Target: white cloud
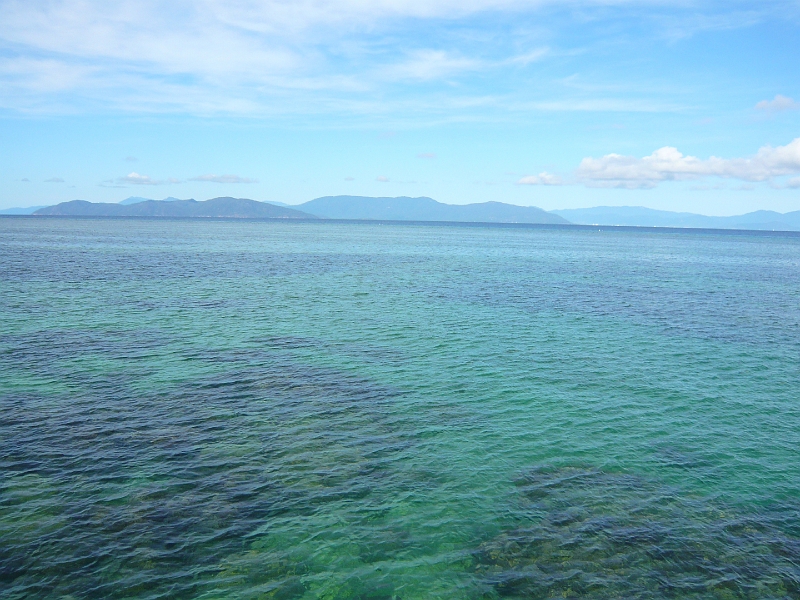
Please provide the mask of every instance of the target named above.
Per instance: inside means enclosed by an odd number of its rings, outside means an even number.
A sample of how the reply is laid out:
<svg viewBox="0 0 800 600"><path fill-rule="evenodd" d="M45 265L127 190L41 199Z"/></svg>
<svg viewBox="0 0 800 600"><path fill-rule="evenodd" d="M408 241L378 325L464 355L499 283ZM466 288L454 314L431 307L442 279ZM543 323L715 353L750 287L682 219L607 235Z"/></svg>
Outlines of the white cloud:
<svg viewBox="0 0 800 600"><path fill-rule="evenodd" d="M116 181L120 184L147 185L159 185L180 183L180 180L172 178L164 180L155 180L148 176L139 174L135 172L132 172L126 176L118 178Z"/></svg>
<svg viewBox="0 0 800 600"><path fill-rule="evenodd" d="M376 177L376 181L385 183L390 181L388 177L384 176L381 175L381 176Z"/></svg>
<svg viewBox="0 0 800 600"><path fill-rule="evenodd" d="M432 159L436 158L436 154L432 152L424 152L422 153L418 153L417 156L418 158L427 159Z"/></svg>
<svg viewBox="0 0 800 600"><path fill-rule="evenodd" d="M656 14L671 12L679 22L698 23L705 12L727 16L731 11L684 0L674 4L656 0L116 0L0 0L0 107L27 112L78 112L110 110L139 113L188 112L195 114L374 114L380 116L393 112L437 112L452 118L480 110L626 110L623 99L552 98L503 89L504 105L476 106L465 92L458 95L469 103L455 108L451 92L418 104L386 88L402 81L405 91L415 84L443 83L451 87L478 73L497 79L499 70L506 69L510 87L525 88L535 78L519 76L522 68L551 55L559 55L557 29L566 23L615 18L609 10ZM763 0L760 7L748 9L748 25L783 0ZM533 33L527 16L542 10ZM657 107L666 104L640 99L636 102ZM549 18L555 9L563 13L564 19ZM471 96L488 96L485 87ZM565 45L574 46L574 31ZM556 48L538 47L546 40ZM525 106L519 98L535 102ZM546 80L537 89L547 90Z"/></svg>
<svg viewBox="0 0 800 600"><path fill-rule="evenodd" d="M325 62L324 50L346 37L360 37L380 23L395 24L398 18L426 19L437 18L453 19L484 11L517 10L528 4L523 0L320 0L120 0L113 2L98 0L62 0L55 2L32 2L25 0L0 0L0 40L15 47L17 57L4 57L5 69L27 79L27 85L53 91L96 85L106 87L125 75L152 86L172 77L198 85L261 85L309 89L345 87L365 88L358 78L331 72ZM460 70L472 63L468 59L453 57L443 52L422 50L411 54L408 62L396 68L395 75L425 79Z"/></svg>
<svg viewBox="0 0 800 600"><path fill-rule="evenodd" d="M794 177L796 178L791 178L787 183L787 187L794 189L800 188L800 177Z"/></svg>
<svg viewBox="0 0 800 600"><path fill-rule="evenodd" d="M606 155L598 159L589 157L582 160L577 170L578 179L592 186L630 188L653 188L661 181L698 179L705 177L717 177L737 179L750 182L767 181L777 177L800 173L800 137L786 145L777 147L763 146L753 157L725 159L712 156L706 160L691 156L685 156L674 147L664 147L643 158L613 154Z"/></svg>
<svg viewBox="0 0 800 600"><path fill-rule="evenodd" d="M27 112L75 112L108 108L125 112L170 112L254 114L348 112L384 114L393 109L410 109L399 100L376 94L396 80L410 84L453 79L473 72L525 66L548 55L548 48L530 48L530 36L487 44L485 57L468 35L445 35L449 23L478 14L530 13L543 7L563 5L559 0L114 0L55 0L41 3L28 0L0 0L0 94L0 106ZM570 4L579 7L614 5L649 5L657 0L571 0ZM437 48L418 49L421 40L436 40ZM439 97L437 103L443 113L451 109ZM496 40L504 33L500 30L490 29Z"/></svg>
<svg viewBox="0 0 800 600"><path fill-rule="evenodd" d="M0 57L0 77L6 85L23 87L29 92L34 94L47 93L57 93L71 90L89 84L99 71L98 68L77 63L63 58L45 58L13 55ZM2 34L2 24L0 24L0 34ZM0 35L0 41L6 36ZM0 12L0 22L2 19L2 12Z"/></svg>
<svg viewBox="0 0 800 600"><path fill-rule="evenodd" d="M563 181L557 176L544 171L537 175L526 176L521 178L517 183L523 185L562 185Z"/></svg>
<svg viewBox="0 0 800 600"><path fill-rule="evenodd" d="M61 178L57 177L53 177L48 179L44 182L51 183L64 183L65 180Z"/></svg>
<svg viewBox="0 0 800 600"><path fill-rule="evenodd" d="M220 175L206 174L208 175L201 175L191 178L190 181L210 182L231 184L248 183L257 183L257 180L230 174Z"/></svg>
<svg viewBox="0 0 800 600"><path fill-rule="evenodd" d="M788 110L793 110L800 109L800 104L791 98L779 94L774 97L774 100L764 100L757 103L755 107L757 109L769 112L778 112Z"/></svg>

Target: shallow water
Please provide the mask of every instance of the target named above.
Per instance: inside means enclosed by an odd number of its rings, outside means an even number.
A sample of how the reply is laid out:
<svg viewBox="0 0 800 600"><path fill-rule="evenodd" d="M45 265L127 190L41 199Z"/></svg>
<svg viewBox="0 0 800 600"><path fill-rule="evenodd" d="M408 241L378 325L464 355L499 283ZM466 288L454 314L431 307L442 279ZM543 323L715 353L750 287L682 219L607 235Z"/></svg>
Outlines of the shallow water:
<svg viewBox="0 0 800 600"><path fill-rule="evenodd" d="M7 598L166 598L384 599L394 598L800 598L800 235L323 223L237 222L0 218L0 596Z"/></svg>

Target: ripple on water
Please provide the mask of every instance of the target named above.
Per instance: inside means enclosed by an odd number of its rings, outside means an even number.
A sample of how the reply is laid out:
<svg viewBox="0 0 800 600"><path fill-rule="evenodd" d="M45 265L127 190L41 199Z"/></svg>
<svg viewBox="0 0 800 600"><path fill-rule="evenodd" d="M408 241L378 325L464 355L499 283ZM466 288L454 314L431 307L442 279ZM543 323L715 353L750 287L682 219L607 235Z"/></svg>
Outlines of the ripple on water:
<svg viewBox="0 0 800 600"><path fill-rule="evenodd" d="M365 514L380 514L383 497L371 498L374 490L409 489L412 482L400 479L393 466L412 441L396 427L390 405L399 392L335 370L301 365L283 356L261 350L235 354L247 366L233 365L220 375L208 376L150 395L130 388L130 378L99 375L107 386L98 394L87 380L82 394L73 389L69 403L29 395L7 400L0 426L0 539L0 590L10 598L76 594L82 597L192 597L233 577L228 558L250 550L250 535L275 520L313 518L327 506L357 503ZM304 588L297 577L305 568L288 547L279 549L265 574L277 597L296 597ZM377 560L404 546L402 533L396 540L365 549L364 560ZM230 355L206 351L203 360L230 365ZM49 370L57 368L48 362L40 367Z"/></svg>
<svg viewBox="0 0 800 600"><path fill-rule="evenodd" d="M181 598L422 599L583 597L592 598L798 598L800 521L797 502L777 503L798 496L798 358L800 354L800 238L633 232L317 224L39 219L0 220L0 598ZM512 481L526 465L596 459L606 468L541 466Z"/></svg>
<svg viewBox="0 0 800 600"><path fill-rule="evenodd" d="M504 597L531 598L567 597L584 598L683 598L734 599L800 597L800 504L773 506L753 514L738 513L715 501L678 495L672 490L631 474L607 472L587 466L539 466L528 471L518 482L521 518L518 526L483 544L476 553L477 572L496 593Z"/></svg>

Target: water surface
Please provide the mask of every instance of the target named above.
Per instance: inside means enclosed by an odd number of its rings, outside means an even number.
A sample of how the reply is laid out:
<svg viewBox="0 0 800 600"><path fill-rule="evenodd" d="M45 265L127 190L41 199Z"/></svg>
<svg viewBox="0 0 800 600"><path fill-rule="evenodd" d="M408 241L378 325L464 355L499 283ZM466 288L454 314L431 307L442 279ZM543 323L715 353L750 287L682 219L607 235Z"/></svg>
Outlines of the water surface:
<svg viewBox="0 0 800 600"><path fill-rule="evenodd" d="M319 223L8 218L0 220L0 592L3 598L197 598L354 599L425 598L800 598L800 236L693 232Z"/></svg>

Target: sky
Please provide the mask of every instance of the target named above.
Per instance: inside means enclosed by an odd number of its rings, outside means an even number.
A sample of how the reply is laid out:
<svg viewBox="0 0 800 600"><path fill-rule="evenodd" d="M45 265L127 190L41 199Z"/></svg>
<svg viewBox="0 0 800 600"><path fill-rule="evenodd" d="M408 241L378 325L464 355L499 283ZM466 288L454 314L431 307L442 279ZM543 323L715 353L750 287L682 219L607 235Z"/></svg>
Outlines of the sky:
<svg viewBox="0 0 800 600"><path fill-rule="evenodd" d="M721 1L547 0L0 0L0 208L53 204L74 199L114 203L128 197L204 199L231 196L296 204L324 195L427 196L452 204L495 201L557 209L621 204L725 216L763 209L786 212L800 209L800 0Z"/></svg>

